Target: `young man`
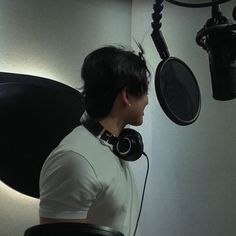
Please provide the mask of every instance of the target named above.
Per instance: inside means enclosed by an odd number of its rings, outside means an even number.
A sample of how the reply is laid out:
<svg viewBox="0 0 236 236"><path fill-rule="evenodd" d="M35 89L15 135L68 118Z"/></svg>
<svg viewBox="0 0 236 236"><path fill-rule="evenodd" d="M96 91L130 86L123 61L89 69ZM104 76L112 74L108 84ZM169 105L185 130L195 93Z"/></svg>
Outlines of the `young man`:
<svg viewBox="0 0 236 236"><path fill-rule="evenodd" d="M40 219L41 223L61 222L81 222L110 227L121 232L126 236L133 235L138 215L140 203L137 197L136 187L134 181L128 162L123 160L115 155L111 146L101 140L90 132L85 126L81 125L73 130L70 134L63 139L60 144L50 155L45 162L41 172L40 181ZM142 55L143 51L137 55L133 52L120 48L111 46L107 46L94 51L85 58L81 73L84 84L84 91L83 89L85 107L87 114L113 137L118 137L126 125L140 126L143 122L144 110L149 101L147 96L149 80L149 72L147 68L145 60Z"/></svg>

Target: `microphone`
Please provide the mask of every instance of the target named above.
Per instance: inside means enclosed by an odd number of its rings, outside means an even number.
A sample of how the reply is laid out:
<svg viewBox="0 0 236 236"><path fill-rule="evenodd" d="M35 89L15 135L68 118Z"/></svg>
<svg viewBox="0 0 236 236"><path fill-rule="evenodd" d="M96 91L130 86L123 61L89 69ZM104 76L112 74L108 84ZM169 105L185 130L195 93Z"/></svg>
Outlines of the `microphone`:
<svg viewBox="0 0 236 236"><path fill-rule="evenodd" d="M222 14L219 10L219 5L212 6L212 18L208 19L204 27L197 33L196 40L197 44L201 47L208 52L209 61L211 76L213 96L214 99L223 101L230 100L236 98L236 31L236 25L234 25L225 17ZM234 18L236 13L234 7Z"/></svg>

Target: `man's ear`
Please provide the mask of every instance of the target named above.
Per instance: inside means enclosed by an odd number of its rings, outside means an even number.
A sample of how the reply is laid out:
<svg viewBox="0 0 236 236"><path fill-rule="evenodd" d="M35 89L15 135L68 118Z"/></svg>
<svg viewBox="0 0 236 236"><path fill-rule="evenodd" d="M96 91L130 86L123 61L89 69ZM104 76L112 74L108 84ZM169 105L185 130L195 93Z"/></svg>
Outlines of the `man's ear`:
<svg viewBox="0 0 236 236"><path fill-rule="evenodd" d="M126 87L122 89L120 93L120 97L123 104L130 106L130 96Z"/></svg>

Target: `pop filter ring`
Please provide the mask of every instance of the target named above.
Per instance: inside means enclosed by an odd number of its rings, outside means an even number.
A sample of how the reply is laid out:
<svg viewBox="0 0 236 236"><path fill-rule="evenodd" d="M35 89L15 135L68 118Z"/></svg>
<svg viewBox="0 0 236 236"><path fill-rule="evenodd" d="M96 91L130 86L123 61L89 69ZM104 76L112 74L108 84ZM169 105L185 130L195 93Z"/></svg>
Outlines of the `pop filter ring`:
<svg viewBox="0 0 236 236"><path fill-rule="evenodd" d="M189 125L196 121L200 113L201 107L201 102L200 89L199 89L197 81L193 73L189 67L181 60L178 58L172 57L168 57L170 58L161 61L158 65L155 76L155 84L156 94L160 104L166 115L175 123L179 125L184 126ZM191 118L185 119L173 111L173 110L168 102L168 98L164 95L166 95L162 88L163 88L164 80L165 80L163 76L162 77L162 73L168 65L168 64L172 62L176 62L180 64L184 67L185 71L190 75L191 80L191 84L194 85L194 89L198 96L197 97L197 104L198 104L197 108L192 106L193 111L195 112L191 112ZM190 94L188 93L184 93L188 95ZM188 99L189 102L192 99ZM196 103L196 97L194 100L195 100Z"/></svg>

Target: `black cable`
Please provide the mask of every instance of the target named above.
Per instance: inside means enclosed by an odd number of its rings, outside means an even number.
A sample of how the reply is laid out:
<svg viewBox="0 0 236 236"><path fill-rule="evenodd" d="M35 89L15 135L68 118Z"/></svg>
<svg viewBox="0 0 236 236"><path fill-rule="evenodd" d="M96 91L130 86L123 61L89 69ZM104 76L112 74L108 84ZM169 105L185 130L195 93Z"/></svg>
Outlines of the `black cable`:
<svg viewBox="0 0 236 236"><path fill-rule="evenodd" d="M179 6L193 8L198 8L207 7L220 4L231 1L232 0L215 0L215 1L213 0L212 2L204 3L195 4L191 3L185 3L174 0L165 0L168 2Z"/></svg>
<svg viewBox="0 0 236 236"><path fill-rule="evenodd" d="M139 221L141 214L143 204L145 192L147 180L149 171L149 160L147 154L143 152L143 154L146 158L147 162L147 169L145 178L144 183L143 190L142 194L140 207L137 219L135 228L134 232L134 236L136 235L137 230Z"/></svg>

